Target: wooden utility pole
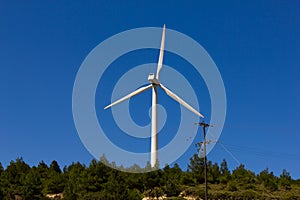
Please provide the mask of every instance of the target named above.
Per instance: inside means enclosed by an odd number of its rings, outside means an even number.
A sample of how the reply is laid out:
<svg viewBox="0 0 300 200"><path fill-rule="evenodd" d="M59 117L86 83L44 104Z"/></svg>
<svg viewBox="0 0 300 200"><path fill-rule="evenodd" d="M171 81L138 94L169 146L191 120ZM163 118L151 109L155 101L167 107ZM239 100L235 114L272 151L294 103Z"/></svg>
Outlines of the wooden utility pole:
<svg viewBox="0 0 300 200"><path fill-rule="evenodd" d="M203 130L204 139L203 143L204 147L204 172L205 188L205 200L207 200L208 195L207 180L207 163L206 148L207 141L206 140L206 128L210 126L211 125L207 124L203 121L204 122L196 123L200 126L202 126Z"/></svg>

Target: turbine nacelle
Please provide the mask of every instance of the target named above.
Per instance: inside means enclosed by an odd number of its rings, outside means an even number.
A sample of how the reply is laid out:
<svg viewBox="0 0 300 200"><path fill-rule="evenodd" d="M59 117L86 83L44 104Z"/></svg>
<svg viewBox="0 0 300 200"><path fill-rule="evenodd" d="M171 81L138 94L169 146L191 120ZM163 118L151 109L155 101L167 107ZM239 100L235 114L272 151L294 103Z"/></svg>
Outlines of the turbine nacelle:
<svg viewBox="0 0 300 200"><path fill-rule="evenodd" d="M148 77L148 80L151 84L158 85L160 84L157 78L156 78L154 73L150 73Z"/></svg>

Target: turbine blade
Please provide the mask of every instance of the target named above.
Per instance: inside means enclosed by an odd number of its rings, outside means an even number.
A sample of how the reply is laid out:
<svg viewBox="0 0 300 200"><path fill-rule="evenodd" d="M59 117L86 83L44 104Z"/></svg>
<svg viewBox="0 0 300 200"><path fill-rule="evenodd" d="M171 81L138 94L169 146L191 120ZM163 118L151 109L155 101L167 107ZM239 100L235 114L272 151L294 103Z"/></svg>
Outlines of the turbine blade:
<svg viewBox="0 0 300 200"><path fill-rule="evenodd" d="M167 88L161 84L160 83L160 87L166 92L166 94L182 105L197 115L203 118L205 117L201 114L191 106L175 94Z"/></svg>
<svg viewBox="0 0 300 200"><path fill-rule="evenodd" d="M161 42L160 51L158 63L156 77L157 80L159 80L159 76L162 66L164 53L165 39L165 31L166 27L164 24L163 29L162 38Z"/></svg>
<svg viewBox="0 0 300 200"><path fill-rule="evenodd" d="M142 87L140 88L131 93L116 101L105 107L104 109L110 108L111 107L128 99L140 93L144 92L144 91L149 89L152 88L152 84L149 85L144 87Z"/></svg>

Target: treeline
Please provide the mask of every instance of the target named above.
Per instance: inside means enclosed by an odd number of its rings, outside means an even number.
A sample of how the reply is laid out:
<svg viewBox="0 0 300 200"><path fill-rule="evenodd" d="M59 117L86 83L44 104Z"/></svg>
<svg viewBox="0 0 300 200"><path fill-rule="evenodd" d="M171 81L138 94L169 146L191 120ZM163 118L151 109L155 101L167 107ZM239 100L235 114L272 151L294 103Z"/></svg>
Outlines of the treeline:
<svg viewBox="0 0 300 200"><path fill-rule="evenodd" d="M32 200L38 199L61 198L68 200L136 200L140 200L144 197L156 197L165 196L171 199L181 199L188 196L196 199L204 196L204 161L195 154L190 160L187 171L183 171L176 163L173 167L166 166L162 169L157 170L146 173L128 173L116 170L109 167L99 161L92 160L90 164L86 166L78 162L61 168L56 161L52 161L49 166L42 161L36 166L31 167L20 158L10 162L11 163L4 169L0 162L0 199L7 200L17 199ZM209 199L300 199L300 184L299 180L293 180L287 171L283 170L282 174L278 177L267 169L257 174L247 169L242 164L231 172L228 168L225 159L221 164L213 163L209 161L207 165L208 169Z"/></svg>

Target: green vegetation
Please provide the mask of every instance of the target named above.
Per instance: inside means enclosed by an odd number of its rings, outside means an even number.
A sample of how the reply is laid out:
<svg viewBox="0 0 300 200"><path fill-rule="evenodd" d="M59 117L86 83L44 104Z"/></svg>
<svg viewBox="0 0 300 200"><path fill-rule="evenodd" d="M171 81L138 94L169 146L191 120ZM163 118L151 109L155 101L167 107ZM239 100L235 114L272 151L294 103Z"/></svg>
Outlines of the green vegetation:
<svg viewBox="0 0 300 200"><path fill-rule="evenodd" d="M187 171L182 171L176 163L173 167L166 166L162 169L146 173L142 173L138 174L122 172L111 168L100 162L94 160L87 166L77 162L65 167L61 169L57 162L53 161L49 166L42 161L36 166L31 167L20 158L10 162L9 166L4 169L0 162L0 200L27 199L32 200L49 199L52 194L52 199L81 200L136 200L140 200L144 197L156 197L165 196L169 199L184 199L184 197L192 197L197 200L204 197L204 161L195 154L190 160ZM240 165L233 172L229 171L225 160L219 165L216 163L208 162L208 173L209 199L260 199L264 200L271 199L300 199L300 180L293 180L287 171L283 170L282 174L278 177L267 169L257 174L246 169L244 165ZM100 160L108 162L103 156ZM142 170L139 166L133 166L134 168Z"/></svg>

